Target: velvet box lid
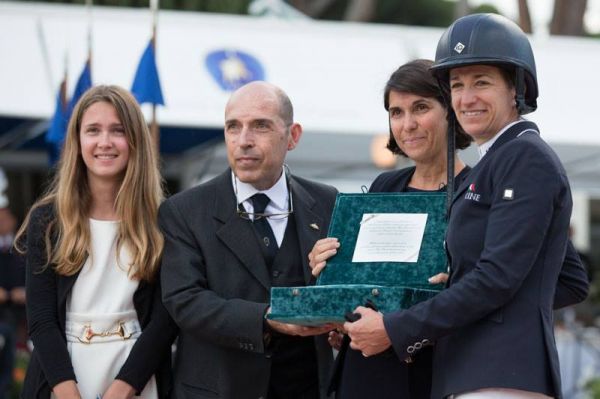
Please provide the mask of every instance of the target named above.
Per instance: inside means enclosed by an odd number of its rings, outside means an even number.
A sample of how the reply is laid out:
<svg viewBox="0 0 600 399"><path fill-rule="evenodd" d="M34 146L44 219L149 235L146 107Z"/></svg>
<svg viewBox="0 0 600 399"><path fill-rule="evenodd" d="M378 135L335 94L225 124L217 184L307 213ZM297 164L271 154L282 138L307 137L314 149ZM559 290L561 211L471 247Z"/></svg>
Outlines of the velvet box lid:
<svg viewBox="0 0 600 399"><path fill-rule="evenodd" d="M271 312L267 317L278 321L306 325L315 325L331 322L343 322L345 314L370 301L383 313L407 308L418 302L431 298L442 289L442 285L432 286L427 278L446 270L447 262L444 246L446 223L445 215L446 193L409 192L396 193L338 194L328 233L329 237L337 237L341 244L337 254L329 260L314 286L300 287L272 287L271 292ZM362 219L364 213L413 213L428 214L417 262L352 262Z"/></svg>

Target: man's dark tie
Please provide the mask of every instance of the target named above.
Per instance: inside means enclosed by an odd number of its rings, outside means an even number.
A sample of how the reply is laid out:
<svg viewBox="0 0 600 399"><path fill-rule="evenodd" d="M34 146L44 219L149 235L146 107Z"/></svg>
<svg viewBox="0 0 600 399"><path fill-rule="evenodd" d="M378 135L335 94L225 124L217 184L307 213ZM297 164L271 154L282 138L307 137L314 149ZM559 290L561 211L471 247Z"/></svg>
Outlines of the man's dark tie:
<svg viewBox="0 0 600 399"><path fill-rule="evenodd" d="M266 217L254 218L253 225L261 243L261 250L265 259L266 264L270 269L278 250L278 245L272 229ZM265 212L266 207L270 201L269 197L262 193L257 193L250 198L253 204L254 212L261 214Z"/></svg>

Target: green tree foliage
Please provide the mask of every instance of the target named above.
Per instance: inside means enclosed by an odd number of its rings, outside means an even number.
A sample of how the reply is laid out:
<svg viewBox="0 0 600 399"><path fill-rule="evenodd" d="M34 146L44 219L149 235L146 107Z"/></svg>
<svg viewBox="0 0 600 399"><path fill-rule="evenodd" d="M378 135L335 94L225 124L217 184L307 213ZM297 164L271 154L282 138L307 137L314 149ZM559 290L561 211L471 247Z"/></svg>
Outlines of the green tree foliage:
<svg viewBox="0 0 600 399"><path fill-rule="evenodd" d="M454 19L454 12L455 2L444 0L405 0L401 1L393 0L380 0L377 11L376 22L412 25L447 27Z"/></svg>
<svg viewBox="0 0 600 399"><path fill-rule="evenodd" d="M446 0L379 0L377 5L375 19L371 22L428 26L437 26L444 27L449 25L454 20L454 10L455 2ZM334 20L343 20L350 0L334 0L318 17L319 19Z"/></svg>
<svg viewBox="0 0 600 399"><path fill-rule="evenodd" d="M207 12L227 13L236 14L246 14L250 0L161 0L160 5L161 9L183 10ZM93 0L93 5L106 6L141 7L149 7L149 0ZM44 0L42 1L53 3L84 4L86 0Z"/></svg>
<svg viewBox="0 0 600 399"><path fill-rule="evenodd" d="M161 3L161 8L166 9L184 10L208 12L239 14L246 14L250 0L163 0Z"/></svg>
<svg viewBox="0 0 600 399"><path fill-rule="evenodd" d="M455 2L448 0L378 0L375 15L372 22L413 25L446 27L453 21L455 16L454 12ZM240 14L246 14L251 0L160 0L160 9ZM333 20L343 20L351 0L331 0L319 14L312 16L318 19ZM93 0L93 5L106 6L149 7L149 0ZM84 4L86 0L41 0L46 2L59 3ZM498 12L493 6L482 5L478 8L478 12ZM294 2L287 0L288 4Z"/></svg>
<svg viewBox="0 0 600 399"><path fill-rule="evenodd" d="M471 13L490 13L501 14L495 6L490 4L482 4L477 7L471 10Z"/></svg>

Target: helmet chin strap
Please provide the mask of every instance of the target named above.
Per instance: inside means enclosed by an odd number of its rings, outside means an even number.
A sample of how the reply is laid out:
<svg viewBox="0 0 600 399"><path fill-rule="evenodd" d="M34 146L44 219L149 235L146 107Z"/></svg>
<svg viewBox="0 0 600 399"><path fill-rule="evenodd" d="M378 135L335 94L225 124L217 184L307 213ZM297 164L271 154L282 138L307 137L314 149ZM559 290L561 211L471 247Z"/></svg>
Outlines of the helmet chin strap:
<svg viewBox="0 0 600 399"><path fill-rule="evenodd" d="M447 144L447 184L446 188L447 196L447 201L446 218L449 219L450 210L452 203L454 192L454 184L455 178L454 174L455 164L455 145L456 119L455 114L451 107L447 109L448 115L448 121Z"/></svg>
<svg viewBox="0 0 600 399"><path fill-rule="evenodd" d="M452 108L451 98L449 84L437 77L438 88L439 87L446 107L447 113L448 128L447 133L447 186L446 184L447 197L446 218L449 219L450 210L452 203L454 192L454 184L455 178L454 174L455 164L455 149L456 125L457 123L456 116Z"/></svg>
<svg viewBox="0 0 600 399"><path fill-rule="evenodd" d="M518 67L514 69L516 74L515 85L515 89L516 93L515 98L516 105L519 115L525 114L531 111L526 103L525 96L525 89L524 68Z"/></svg>

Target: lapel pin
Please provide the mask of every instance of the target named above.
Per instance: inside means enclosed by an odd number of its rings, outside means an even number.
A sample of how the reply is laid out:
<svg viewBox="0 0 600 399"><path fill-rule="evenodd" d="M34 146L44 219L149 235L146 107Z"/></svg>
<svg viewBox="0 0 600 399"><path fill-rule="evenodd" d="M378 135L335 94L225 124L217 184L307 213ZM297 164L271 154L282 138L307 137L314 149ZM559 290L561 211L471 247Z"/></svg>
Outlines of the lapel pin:
<svg viewBox="0 0 600 399"><path fill-rule="evenodd" d="M506 200L513 200L514 198L514 192L512 188L508 188L504 190L503 199Z"/></svg>
<svg viewBox="0 0 600 399"><path fill-rule="evenodd" d="M321 229L319 227L318 224L314 223L311 223L309 226L314 230L318 231L319 230Z"/></svg>

